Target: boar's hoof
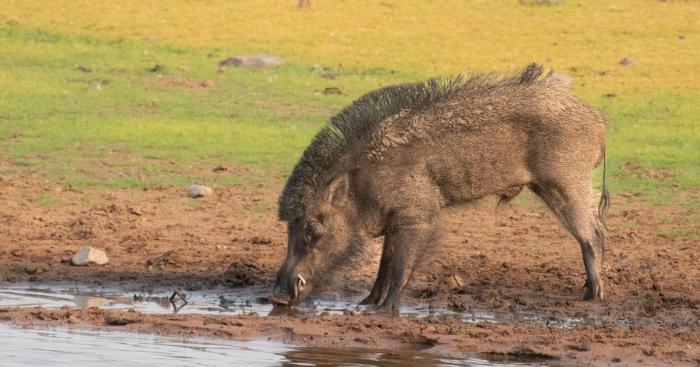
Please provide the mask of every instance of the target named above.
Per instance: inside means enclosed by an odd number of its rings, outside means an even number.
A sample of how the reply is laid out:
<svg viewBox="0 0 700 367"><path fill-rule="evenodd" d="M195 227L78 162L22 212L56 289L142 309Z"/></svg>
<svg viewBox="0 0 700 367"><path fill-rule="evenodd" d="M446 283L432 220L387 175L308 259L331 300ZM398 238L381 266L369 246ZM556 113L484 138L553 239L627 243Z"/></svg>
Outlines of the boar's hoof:
<svg viewBox="0 0 700 367"><path fill-rule="evenodd" d="M378 300L378 296L371 294L358 303L361 305L377 305L379 304Z"/></svg>
<svg viewBox="0 0 700 367"><path fill-rule="evenodd" d="M602 289L603 288L598 285L590 286L588 284L584 286L585 290L586 290L583 297L583 300L589 301L598 300L602 300L603 298L603 293Z"/></svg>

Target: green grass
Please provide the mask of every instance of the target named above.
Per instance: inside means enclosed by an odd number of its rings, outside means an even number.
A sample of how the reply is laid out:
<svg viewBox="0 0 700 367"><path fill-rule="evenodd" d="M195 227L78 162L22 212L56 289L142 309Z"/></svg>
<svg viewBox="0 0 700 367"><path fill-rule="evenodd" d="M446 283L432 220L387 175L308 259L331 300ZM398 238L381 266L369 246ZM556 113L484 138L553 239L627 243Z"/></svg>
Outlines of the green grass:
<svg viewBox="0 0 700 367"><path fill-rule="evenodd" d="M292 165L308 141L333 112L361 91L365 84L378 86L387 82L383 73L345 70L342 81L327 81L311 66L293 64L272 70L256 71L231 69L217 74L216 62L230 53L221 52L218 57L209 56L213 51L203 49L145 45L135 42L58 34L17 26L0 26L0 52L11 56L0 61L0 151L18 165L41 171L54 178L64 178L79 186L131 187L138 186L137 180L91 177L106 169L117 171L131 170L134 175L148 177L148 181L177 180L178 173L164 174L160 160L190 161L213 160L238 164L288 168ZM347 95L324 95L319 92L329 85L340 86ZM163 75L147 71L155 64L166 65ZM197 83L213 80L213 87L201 88ZM91 72L81 72L78 67L89 68Z"/></svg>
<svg viewBox="0 0 700 367"><path fill-rule="evenodd" d="M662 205L678 190L700 188L700 84L695 63L700 57L700 30L695 21L700 11L693 2L651 3L561 2L551 6L518 5L516 1L470 2L446 0L442 3L409 5L399 2L323 2L304 12L277 1L266 7L223 2L193 8L190 3L157 1L148 2L123 1L118 12L116 6L58 1L48 4L29 0L0 8L0 141L0 160L11 162L0 173L40 172L48 179L78 187L129 188L163 184L184 185L206 178L213 185L243 185L258 180L281 181L312 137L334 112L361 94L387 84L471 70L512 71L531 61L540 61L572 76L574 92L603 111L609 119L608 142L609 184L613 192L640 194L643 199ZM218 73L217 62L237 53L262 51L282 54L288 62L284 66L258 71L230 68ZM248 166L249 175L204 173L219 164ZM616 62L627 55L641 65L623 68ZM326 95L321 92L328 86L340 87L343 95ZM142 22L161 14L168 21ZM334 72L336 79L323 79L323 72ZM160 72L149 71L156 64L164 66ZM185 17L192 10L197 16Z"/></svg>
<svg viewBox="0 0 700 367"><path fill-rule="evenodd" d="M61 205L62 203L61 201L57 199L52 197L48 194L42 194L37 197L36 202L38 204L41 206L48 207L53 207Z"/></svg>
<svg viewBox="0 0 700 367"><path fill-rule="evenodd" d="M697 116L700 116L700 91L651 91L643 94L622 98L618 101L591 101L602 108L611 123L608 133L608 157L612 170L611 187L622 189L659 189L673 184L681 188L700 188L700 123ZM637 163L641 168L634 170L624 169L627 163Z"/></svg>
<svg viewBox="0 0 700 367"><path fill-rule="evenodd" d="M696 231L688 231L670 230L672 231L667 231L658 233L658 235L663 237L675 239L696 239L700 238L700 232Z"/></svg>

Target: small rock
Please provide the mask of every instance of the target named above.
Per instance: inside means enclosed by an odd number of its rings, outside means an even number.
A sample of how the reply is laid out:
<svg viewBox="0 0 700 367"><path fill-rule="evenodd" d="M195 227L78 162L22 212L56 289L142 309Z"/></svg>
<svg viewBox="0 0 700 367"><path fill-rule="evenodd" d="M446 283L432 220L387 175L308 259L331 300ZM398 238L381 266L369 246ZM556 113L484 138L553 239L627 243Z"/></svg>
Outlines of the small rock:
<svg viewBox="0 0 700 367"><path fill-rule="evenodd" d="M678 34L677 38L680 40L683 40L687 37L683 34Z"/></svg>
<svg viewBox="0 0 700 367"><path fill-rule="evenodd" d="M220 173L220 172L224 172L229 170L228 168L222 165L218 165L220 166L216 166L213 170L213 172Z"/></svg>
<svg viewBox="0 0 700 367"><path fill-rule="evenodd" d="M452 291L461 288L463 288L465 284L463 279L461 276L457 275L454 275L443 278L443 279L441 283L443 290L448 291Z"/></svg>
<svg viewBox="0 0 700 367"><path fill-rule="evenodd" d="M29 274L27 275L32 275L36 274L39 270L37 267L33 266L27 266L24 268L25 272L25 273Z"/></svg>
<svg viewBox="0 0 700 367"><path fill-rule="evenodd" d="M16 249L11 251L12 256L16 257L20 257L23 256L23 251Z"/></svg>
<svg viewBox="0 0 700 367"><path fill-rule="evenodd" d="M327 87L323 90L323 94L329 95L330 94L341 95L342 93L341 89L337 87Z"/></svg>
<svg viewBox="0 0 700 367"><path fill-rule="evenodd" d="M638 64L633 60L627 57L623 57L618 63L619 65L626 66L637 66Z"/></svg>
<svg viewBox="0 0 700 367"><path fill-rule="evenodd" d="M155 64L152 68L148 69L149 72L154 73L162 72L164 70L164 66L160 64Z"/></svg>
<svg viewBox="0 0 700 367"><path fill-rule="evenodd" d="M103 265L108 264L109 260L105 252L101 250L94 248L91 246L84 246L72 257L71 262L73 265L82 266L88 265L89 263L93 263L99 265Z"/></svg>
<svg viewBox="0 0 700 367"><path fill-rule="evenodd" d="M280 57L275 55L242 55L238 56L234 56L220 62L218 63L220 68L228 66L239 67L243 67L255 69L268 68L266 67L278 66L284 64L284 60Z"/></svg>
<svg viewBox="0 0 700 367"><path fill-rule="evenodd" d="M127 209L128 213L133 214L131 215L141 216L142 214L140 210L138 208L134 207L128 207Z"/></svg>
<svg viewBox="0 0 700 367"><path fill-rule="evenodd" d="M211 188L205 185L193 184L187 190L187 196L191 198L200 198L206 196L211 195L213 192Z"/></svg>

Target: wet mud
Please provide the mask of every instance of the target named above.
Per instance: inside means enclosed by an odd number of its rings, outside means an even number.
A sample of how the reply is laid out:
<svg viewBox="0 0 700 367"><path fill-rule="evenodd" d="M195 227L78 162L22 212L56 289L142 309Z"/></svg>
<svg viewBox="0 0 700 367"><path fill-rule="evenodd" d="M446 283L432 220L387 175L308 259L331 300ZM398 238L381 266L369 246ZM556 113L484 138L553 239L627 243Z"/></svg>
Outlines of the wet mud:
<svg viewBox="0 0 700 367"><path fill-rule="evenodd" d="M443 244L416 274L405 296L403 317L367 314L355 305L369 291L378 265L380 241L373 243L374 261L343 275L339 283L323 292L307 312L275 312L263 301L285 252L285 226L274 218L274 205L280 184L272 183L216 188L213 196L197 200L187 198L182 188L171 186L122 190L58 188L32 175L4 176L0 228L0 320L18 325L83 327L159 334L216 337L239 340L267 338L297 346L323 347L406 348L419 347L432 354L488 353L495 356L548 356L559 362L601 365L696 365L700 359L700 250L696 209L686 203L698 202L698 191L681 191L668 205L655 206L634 195L616 195L610 214L605 269L606 300L595 302L581 301L584 272L579 247L540 203L534 201L497 210L493 199L445 211ZM106 250L111 262L104 266L75 267L66 261L77 249L87 244ZM64 294L47 304L45 300L27 302L22 309L7 299L27 290ZM175 287L189 297L189 304L175 315L165 301ZM47 192L63 204L57 207L40 206L32 198ZM66 291L73 286L83 300Z"/></svg>

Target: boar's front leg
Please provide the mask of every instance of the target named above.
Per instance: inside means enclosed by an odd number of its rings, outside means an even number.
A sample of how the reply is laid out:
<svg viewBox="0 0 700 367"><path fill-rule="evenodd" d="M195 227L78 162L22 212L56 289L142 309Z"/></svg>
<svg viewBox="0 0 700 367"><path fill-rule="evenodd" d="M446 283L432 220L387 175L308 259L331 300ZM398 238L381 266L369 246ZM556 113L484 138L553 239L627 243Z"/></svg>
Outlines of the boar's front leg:
<svg viewBox="0 0 700 367"><path fill-rule="evenodd" d="M392 261L389 262L387 269L387 275L389 285L385 299L379 304L384 311L394 312L398 311L400 304L403 291L408 283L417 264L423 257L428 255L436 240L437 236L437 229L434 216L428 220L424 219L424 223L400 224L392 227L387 235L387 240L391 242L391 246L393 253Z"/></svg>
<svg viewBox="0 0 700 367"><path fill-rule="evenodd" d="M393 241L390 240L390 236L385 236L381 258L376 280L370 293L367 297L359 303L363 305L380 305L386 297L389 288L390 282L389 270L393 264L394 252Z"/></svg>

